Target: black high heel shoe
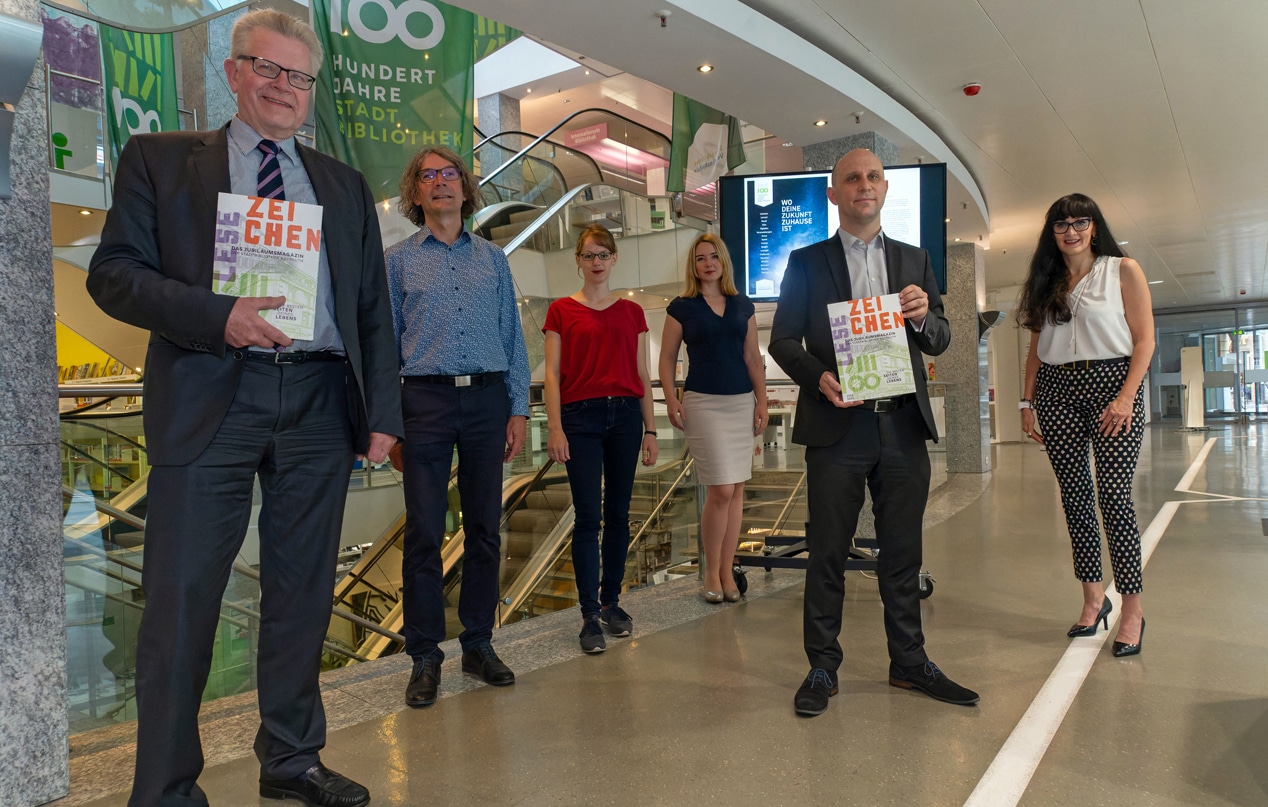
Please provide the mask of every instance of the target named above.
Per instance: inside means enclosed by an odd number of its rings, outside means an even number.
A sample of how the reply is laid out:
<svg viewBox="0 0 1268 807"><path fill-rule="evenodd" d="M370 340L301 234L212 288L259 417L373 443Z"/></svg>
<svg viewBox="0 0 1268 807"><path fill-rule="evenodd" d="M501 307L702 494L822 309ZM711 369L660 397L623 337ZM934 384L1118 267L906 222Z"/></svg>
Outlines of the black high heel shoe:
<svg viewBox="0 0 1268 807"><path fill-rule="evenodd" d="M1112 655L1117 658L1132 656L1140 653L1143 645L1143 636L1146 622L1142 616L1142 621L1140 635L1136 643L1125 643L1114 641L1112 647Z"/></svg>
<svg viewBox="0 0 1268 807"><path fill-rule="evenodd" d="M1113 610L1112 602L1106 597L1104 597L1099 613L1090 625L1086 625L1074 624L1067 632L1067 636L1071 638L1093 636L1097 633L1097 629L1098 624L1103 623L1106 629L1108 629L1108 616Z"/></svg>

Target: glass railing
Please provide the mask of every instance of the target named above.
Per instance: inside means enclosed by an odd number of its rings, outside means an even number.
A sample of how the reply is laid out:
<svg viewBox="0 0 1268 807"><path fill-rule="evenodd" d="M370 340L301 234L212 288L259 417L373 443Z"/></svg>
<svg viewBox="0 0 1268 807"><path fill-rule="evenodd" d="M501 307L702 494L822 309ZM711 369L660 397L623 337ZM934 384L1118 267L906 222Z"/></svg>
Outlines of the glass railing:
<svg viewBox="0 0 1268 807"><path fill-rule="evenodd" d="M135 657L137 632L146 601L141 579L144 563L147 462L139 410L91 416L82 411L103 412L102 395L139 396L140 384L100 386L62 386L60 396L90 401L76 413L64 413L61 421L64 501L63 531L69 721L72 733L135 718ZM252 548L247 548L237 556L223 597L212 654L211 672L203 697L206 701L249 691L255 688L255 663L259 624L260 585ZM364 635L375 635L399 646L401 636L378 626L378 621L335 608L324 647L324 668L364 659L357 651ZM389 521L401 511L399 485L391 473L367 468L354 471L349 483L349 510L389 513ZM359 554L355 518L345 519L344 552Z"/></svg>

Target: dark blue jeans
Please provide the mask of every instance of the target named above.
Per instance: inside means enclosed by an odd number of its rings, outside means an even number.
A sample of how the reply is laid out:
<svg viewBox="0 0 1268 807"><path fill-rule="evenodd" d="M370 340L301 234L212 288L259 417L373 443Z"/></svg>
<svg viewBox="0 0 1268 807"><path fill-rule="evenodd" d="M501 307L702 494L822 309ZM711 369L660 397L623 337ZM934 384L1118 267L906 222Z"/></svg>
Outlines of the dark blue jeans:
<svg viewBox="0 0 1268 807"><path fill-rule="evenodd" d="M464 537L463 574L457 612L464 629L459 638L464 650L490 642L499 590L501 496L509 403L505 383L500 379L482 386L458 387L429 383L407 377L401 391L405 426L403 483L407 515L404 538L403 577L403 631L407 653L417 661L436 650L446 633L445 605L440 552L449 505L447 489L455 444L459 455L457 485L462 508Z"/></svg>
<svg viewBox="0 0 1268 807"><path fill-rule="evenodd" d="M598 614L602 606L618 604L630 539L629 505L642 442L643 426L640 398L615 397L589 399L562 405L561 421L569 446L570 459L566 464L575 513L572 547L572 557L582 615ZM603 526L602 551L599 542L601 518ZM602 578L600 582L600 553L602 557Z"/></svg>

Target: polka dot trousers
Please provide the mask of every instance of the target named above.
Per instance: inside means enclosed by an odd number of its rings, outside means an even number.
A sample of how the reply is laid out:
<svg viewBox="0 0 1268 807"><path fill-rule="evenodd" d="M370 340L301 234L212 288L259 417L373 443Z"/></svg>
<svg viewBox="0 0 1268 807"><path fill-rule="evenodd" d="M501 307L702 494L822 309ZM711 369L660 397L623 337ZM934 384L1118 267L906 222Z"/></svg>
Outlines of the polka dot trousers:
<svg viewBox="0 0 1268 807"><path fill-rule="evenodd" d="M1129 361L1094 364L1086 368L1072 368L1043 364L1038 371L1034 408L1050 461L1057 478L1072 544L1075 575L1082 582L1102 581L1101 541L1095 506L1098 499L1105 526L1115 583L1120 594L1136 594L1143 590L1140 535L1132 498L1132 486L1144 430L1143 390L1138 390L1134 403L1131 429L1109 437L1098 432L1101 413L1120 392L1128 371ZM1089 445L1095 461L1095 485L1089 461Z"/></svg>

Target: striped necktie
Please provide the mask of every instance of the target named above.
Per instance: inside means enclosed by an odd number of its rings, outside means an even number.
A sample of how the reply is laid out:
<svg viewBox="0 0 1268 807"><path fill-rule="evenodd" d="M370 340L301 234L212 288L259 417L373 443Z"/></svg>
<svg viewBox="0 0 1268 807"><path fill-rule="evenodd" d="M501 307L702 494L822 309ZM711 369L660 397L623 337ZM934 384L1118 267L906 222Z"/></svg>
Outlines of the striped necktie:
<svg viewBox="0 0 1268 807"><path fill-rule="evenodd" d="M262 139L257 147L263 154L259 169L257 187L257 196L265 198L285 199L282 175L278 155L280 148L279 143L266 139Z"/></svg>

